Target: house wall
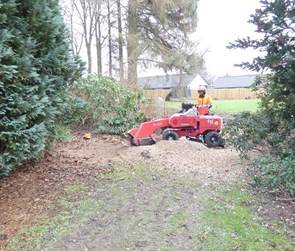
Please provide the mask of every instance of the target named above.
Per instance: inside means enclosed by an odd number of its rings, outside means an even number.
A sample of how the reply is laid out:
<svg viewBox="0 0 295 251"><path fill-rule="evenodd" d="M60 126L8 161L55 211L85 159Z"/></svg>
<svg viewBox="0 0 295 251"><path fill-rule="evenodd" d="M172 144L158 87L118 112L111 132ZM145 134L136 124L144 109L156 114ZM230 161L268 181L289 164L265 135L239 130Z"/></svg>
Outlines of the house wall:
<svg viewBox="0 0 295 251"><path fill-rule="evenodd" d="M197 90L201 85L206 86L208 85L204 79L199 75L197 75L188 86L192 92L192 90Z"/></svg>

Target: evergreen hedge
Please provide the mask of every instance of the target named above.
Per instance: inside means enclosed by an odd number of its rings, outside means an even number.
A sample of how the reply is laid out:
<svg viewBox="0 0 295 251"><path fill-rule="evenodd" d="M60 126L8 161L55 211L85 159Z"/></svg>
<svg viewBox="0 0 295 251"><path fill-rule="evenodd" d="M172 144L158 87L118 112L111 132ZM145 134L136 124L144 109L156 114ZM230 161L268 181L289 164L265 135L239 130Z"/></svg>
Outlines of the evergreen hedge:
<svg viewBox="0 0 295 251"><path fill-rule="evenodd" d="M69 46L67 42L65 27L60 12L57 0L2 0L0 4L0 175L6 175L22 162L39 156L53 136L54 122L59 113L59 108L62 103L62 95L64 88L80 75L80 69L78 61L74 59L69 50Z"/></svg>

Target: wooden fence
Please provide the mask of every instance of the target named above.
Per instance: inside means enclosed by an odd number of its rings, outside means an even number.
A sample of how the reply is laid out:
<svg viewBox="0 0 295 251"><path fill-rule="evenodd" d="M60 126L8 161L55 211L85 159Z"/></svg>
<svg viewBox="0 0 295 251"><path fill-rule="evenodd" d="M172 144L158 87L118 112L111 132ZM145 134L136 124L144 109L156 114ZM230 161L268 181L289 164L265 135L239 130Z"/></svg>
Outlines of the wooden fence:
<svg viewBox="0 0 295 251"><path fill-rule="evenodd" d="M235 88L231 89L208 89L207 92L213 99L218 100L224 100L243 99L254 99L257 97L257 93L252 91L250 90L252 89L242 88ZM150 100L156 100L160 98L164 100L165 100L171 91L170 89L157 89L155 90L144 90L144 93L145 99ZM191 99L195 99L197 96L197 90L192 90L191 93Z"/></svg>
<svg viewBox="0 0 295 251"><path fill-rule="evenodd" d="M144 90L144 96L146 100L156 100L160 98L164 100L165 100L167 96L168 96L171 91L170 89L158 89L154 90Z"/></svg>
<svg viewBox="0 0 295 251"><path fill-rule="evenodd" d="M244 99L255 99L257 96L256 92L252 91L251 89L245 88L234 88L232 89L208 89L207 92L213 99L217 100L217 99L221 100L225 100ZM197 95L197 91L193 94Z"/></svg>

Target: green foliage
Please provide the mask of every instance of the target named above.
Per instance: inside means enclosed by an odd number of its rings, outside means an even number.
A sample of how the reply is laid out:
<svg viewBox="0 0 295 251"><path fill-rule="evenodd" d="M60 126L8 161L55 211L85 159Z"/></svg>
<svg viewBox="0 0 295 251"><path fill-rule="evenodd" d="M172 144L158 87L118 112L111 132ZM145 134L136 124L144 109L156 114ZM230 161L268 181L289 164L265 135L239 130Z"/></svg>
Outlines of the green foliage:
<svg viewBox="0 0 295 251"><path fill-rule="evenodd" d="M63 124L55 123L54 128L54 130L53 139L57 141L69 142L71 139L70 135L70 131L68 127L64 126Z"/></svg>
<svg viewBox="0 0 295 251"><path fill-rule="evenodd" d="M273 126L276 128L285 128L290 130L295 127L295 88L289 88L285 82L279 82L281 83L274 82L275 80L273 75L267 75L258 79L258 84L263 81L264 85L264 91L261 95L261 105L260 109L262 113L272 119ZM295 77L293 85L295 86Z"/></svg>
<svg viewBox="0 0 295 251"><path fill-rule="evenodd" d="M59 113L57 119L58 123L66 126L70 126L77 125L80 121L81 118L85 112L85 109L87 109L87 102L83 99L80 97L71 94L71 91L72 87L68 87L66 92L63 93L63 97L62 98L63 102L60 107Z"/></svg>
<svg viewBox="0 0 295 251"><path fill-rule="evenodd" d="M268 141L271 130L271 119L258 113L243 112L234 115L233 118L226 121L223 132L225 137L226 137L227 143L232 145L238 150L242 157L247 157L250 150L259 149L259 147L263 147L263 144Z"/></svg>
<svg viewBox="0 0 295 251"><path fill-rule="evenodd" d="M251 17L250 22L257 26L257 33L260 33L259 38L251 39L249 38L237 40L235 44L231 44L229 48L253 48L267 53L254 59L252 63L246 62L241 64L242 67L255 71L268 70L270 73L258 78L255 85L263 85L263 91L260 96L261 104L258 113L253 115L238 115L235 120L229 123L229 130L228 134L230 139L243 156L247 156L248 152L253 149L258 149L262 152L253 163L254 167L252 174L256 182L269 188L274 192L283 192L294 196L294 188L295 178L294 165L295 161L294 154L295 139L288 136L289 132L295 128L295 40L294 34L295 24L295 2L291 0L280 0L268 1L261 1L262 8L257 10Z"/></svg>
<svg viewBox="0 0 295 251"><path fill-rule="evenodd" d="M59 107L63 102L61 95L65 87L69 84L79 75L78 64L69 52L69 47L66 41L65 32L62 18L59 13L58 1L44 1L30 0L24 1L6 0L0 2L0 127L0 175L6 175L19 164L28 159L38 157L40 153L48 144L54 136L54 124L59 112Z"/></svg>
<svg viewBox="0 0 295 251"><path fill-rule="evenodd" d="M295 59L294 55L295 51L295 39L294 35L295 23L295 2L291 0L283 0L267 1L261 0L262 8L257 10L251 17L250 22L257 26L256 32L260 34L259 38L251 39L249 38L237 40L235 44L231 44L228 48L251 48L265 52L265 54L254 59L252 63L245 62L240 65L244 68L255 71L267 70L271 73L257 79L256 86L263 84L264 91L261 96L261 109L263 113L272 118L274 123L279 127L291 126L289 129L295 128Z"/></svg>
<svg viewBox="0 0 295 251"><path fill-rule="evenodd" d="M270 192L279 194L283 193L285 194L289 194L294 197L295 195L295 164L294 151L291 156L284 157L278 156L279 157L269 156L265 155L261 157L254 160L254 179L257 185L267 187L269 188ZM292 148L288 150L293 151Z"/></svg>
<svg viewBox="0 0 295 251"><path fill-rule="evenodd" d="M135 4L131 0L129 3L130 13L129 15L137 18L134 20L128 20L135 24L137 23L135 30L138 41L139 47L135 54L139 52L144 55L148 55L151 60L141 60L145 66L149 65L152 61L154 65L158 66L166 71L174 69L189 73L194 73L202 68L203 64L203 58L197 53L198 45L189 39L189 34L195 32L198 20L197 15L197 1L193 0L156 0L152 1L140 1ZM136 11L138 13L132 13ZM140 13L146 13L143 15Z"/></svg>
<svg viewBox="0 0 295 251"><path fill-rule="evenodd" d="M239 152L243 158L249 158L252 162L252 170L249 172L257 185L269 188L270 192L289 194L294 197L295 193L295 155L294 151L295 147L295 138L288 135L288 126L280 131L276 130L277 126L272 118L263 113L255 113L246 112L237 114L231 119L226 122L224 132L227 143L233 145ZM255 157L251 157L251 152L256 151Z"/></svg>
<svg viewBox="0 0 295 251"><path fill-rule="evenodd" d="M72 91L77 98L83 99L86 103L85 109L80 118L84 123L88 123L96 125L101 133L119 134L125 132L135 126L140 122L145 119L145 115L139 110L138 102L138 98L135 92L132 91L125 86L117 82L112 78L94 75L91 75L86 78L82 78L73 86Z"/></svg>

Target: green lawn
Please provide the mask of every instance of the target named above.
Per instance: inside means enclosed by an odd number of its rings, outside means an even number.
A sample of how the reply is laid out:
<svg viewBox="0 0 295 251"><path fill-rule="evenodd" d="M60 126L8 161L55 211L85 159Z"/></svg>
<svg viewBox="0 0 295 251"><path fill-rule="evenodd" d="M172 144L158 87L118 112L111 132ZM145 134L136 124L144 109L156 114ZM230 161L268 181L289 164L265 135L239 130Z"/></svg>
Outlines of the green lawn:
<svg viewBox="0 0 295 251"><path fill-rule="evenodd" d="M236 113L246 111L254 112L257 111L259 100L257 99L252 99L248 100L214 100L213 102L213 106L211 110L214 113L220 114L225 113ZM165 102L165 106L167 107L180 109L181 107L181 102L176 102L168 101L170 102ZM195 102L193 101L189 101L193 103Z"/></svg>
<svg viewBox="0 0 295 251"><path fill-rule="evenodd" d="M267 221L256 214L251 207L253 200L251 192L233 185L233 188L217 190L211 200L207 201L207 209L204 211L199 220L199 229L197 232L198 240L196 244L196 250L206 250L210 251L221 250L274 250L294 250L292 239L287 237L287 233L291 231L289 228L280 223L267 220Z"/></svg>
<svg viewBox="0 0 295 251"><path fill-rule="evenodd" d="M248 100L219 100L213 101L213 104L212 111L216 113L236 113L246 111L254 112L257 111L259 100L257 99L252 99Z"/></svg>

